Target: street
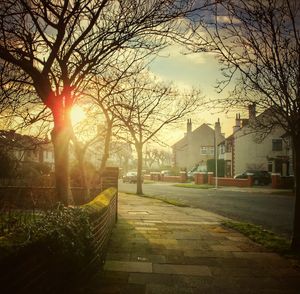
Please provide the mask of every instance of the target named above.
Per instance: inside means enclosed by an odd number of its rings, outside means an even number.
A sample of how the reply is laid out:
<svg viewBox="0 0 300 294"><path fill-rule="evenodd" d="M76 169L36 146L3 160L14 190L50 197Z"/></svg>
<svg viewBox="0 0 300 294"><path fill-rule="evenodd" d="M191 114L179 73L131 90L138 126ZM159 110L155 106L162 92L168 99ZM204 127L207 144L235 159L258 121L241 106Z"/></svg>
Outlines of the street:
<svg viewBox="0 0 300 294"><path fill-rule="evenodd" d="M232 191L227 188L213 189L199 189L175 187L174 184L159 183L143 184L143 191L145 195L157 196L161 196L166 199L176 200L180 202L195 208L200 208L209 211L240 221L249 222L261 225L265 228L280 234L291 236L294 207L294 198L288 191L286 195L262 192L262 189L257 189L253 188L253 192ZM136 189L136 184L126 184L119 181L119 190L122 192L135 193Z"/></svg>

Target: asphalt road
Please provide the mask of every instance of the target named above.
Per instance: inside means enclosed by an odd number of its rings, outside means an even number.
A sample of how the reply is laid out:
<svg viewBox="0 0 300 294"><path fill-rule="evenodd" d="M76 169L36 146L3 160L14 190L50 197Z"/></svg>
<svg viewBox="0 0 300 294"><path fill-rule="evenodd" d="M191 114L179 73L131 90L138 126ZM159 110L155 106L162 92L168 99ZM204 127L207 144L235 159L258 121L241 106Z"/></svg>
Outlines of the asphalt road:
<svg viewBox="0 0 300 294"><path fill-rule="evenodd" d="M294 196L287 192L279 195L272 193L262 192L263 189L257 189L253 188L251 192L235 191L228 190L228 188L224 189L204 189L182 188L176 187L171 184L157 183L152 184L143 184L143 190L144 194L154 196L162 196L167 199L173 199L190 206L199 208L217 213L235 220L250 222L260 225L277 233L290 236L292 231L292 224L294 209ZM119 190L123 192L135 193L137 185L119 182Z"/></svg>

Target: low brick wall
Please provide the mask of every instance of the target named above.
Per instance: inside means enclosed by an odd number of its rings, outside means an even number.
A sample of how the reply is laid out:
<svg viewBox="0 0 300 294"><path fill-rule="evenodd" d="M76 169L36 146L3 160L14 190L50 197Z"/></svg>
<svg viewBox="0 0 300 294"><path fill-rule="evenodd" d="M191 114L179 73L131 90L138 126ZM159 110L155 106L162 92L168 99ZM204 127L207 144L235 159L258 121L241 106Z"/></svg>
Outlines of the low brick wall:
<svg viewBox="0 0 300 294"><path fill-rule="evenodd" d="M161 181L161 173L159 172L151 172L150 175L150 180L155 181Z"/></svg>
<svg viewBox="0 0 300 294"><path fill-rule="evenodd" d="M89 214L92 233L92 240L94 251L94 257L74 275L64 271L64 264L58 263L53 270L53 264L49 267L49 258L46 257L48 253L46 248L37 242L26 246L16 254L15 248L5 259L0 259L0 277L1 293L70 293L64 290L64 288L68 289L68 286L73 285L77 282L85 278L94 267L102 264L104 260L108 243L112 229L117 219L117 212L118 194L116 188L111 188L104 191L92 201L81 208Z"/></svg>
<svg viewBox="0 0 300 294"><path fill-rule="evenodd" d="M113 227L117 220L118 210L118 191L115 187L107 189L94 199L94 200L87 204L82 206L83 209L88 212L91 221L93 237L95 253L95 256L91 263L99 259L103 262L105 257L107 244L109 240Z"/></svg>
<svg viewBox="0 0 300 294"><path fill-rule="evenodd" d="M162 174L159 172L151 172L150 175L144 175L144 179L155 181L168 182L176 182L185 183L187 180L187 176L186 172L180 172L180 175L178 176L170 176Z"/></svg>
<svg viewBox="0 0 300 294"><path fill-rule="evenodd" d="M217 177L217 182L218 186L224 186L243 187L249 187L253 186L253 176L251 175L249 175L247 179L240 179ZM213 175L212 173L208 173L206 179L205 175L201 174L197 174L196 177L198 183L204 184L206 183L210 185L216 185L216 179ZM207 183L206 181L207 178Z"/></svg>
<svg viewBox="0 0 300 294"><path fill-rule="evenodd" d="M142 176L144 177L144 180L151 180L151 175L149 174L150 175L146 175Z"/></svg>
<svg viewBox="0 0 300 294"><path fill-rule="evenodd" d="M196 173L195 172L194 177L195 184L201 185L203 184L207 184L208 182L208 177L207 173Z"/></svg>
<svg viewBox="0 0 300 294"><path fill-rule="evenodd" d="M166 182L177 182L177 183L181 181L181 177L179 176L168 176L162 175L161 180L161 181Z"/></svg>
<svg viewBox="0 0 300 294"><path fill-rule="evenodd" d="M218 184L218 186L224 186L243 187L250 187L253 185L253 181L250 179L243 179L225 178L218 178L217 182ZM208 184L213 185L217 184L216 183L216 178L214 177L209 177L209 179Z"/></svg>
<svg viewBox="0 0 300 294"><path fill-rule="evenodd" d="M293 189L294 185L294 177L292 176L287 177L283 177L279 174L272 174L272 188L275 189Z"/></svg>

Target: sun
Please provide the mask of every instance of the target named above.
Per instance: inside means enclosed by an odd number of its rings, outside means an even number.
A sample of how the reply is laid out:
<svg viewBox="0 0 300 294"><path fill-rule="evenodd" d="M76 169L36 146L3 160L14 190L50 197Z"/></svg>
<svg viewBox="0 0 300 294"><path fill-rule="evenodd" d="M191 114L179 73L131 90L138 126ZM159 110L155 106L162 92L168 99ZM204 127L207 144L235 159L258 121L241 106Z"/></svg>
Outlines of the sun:
<svg viewBox="0 0 300 294"><path fill-rule="evenodd" d="M74 105L71 111L71 120L73 125L75 125L82 121L86 116L86 114L83 109L79 106L75 105L75 107Z"/></svg>

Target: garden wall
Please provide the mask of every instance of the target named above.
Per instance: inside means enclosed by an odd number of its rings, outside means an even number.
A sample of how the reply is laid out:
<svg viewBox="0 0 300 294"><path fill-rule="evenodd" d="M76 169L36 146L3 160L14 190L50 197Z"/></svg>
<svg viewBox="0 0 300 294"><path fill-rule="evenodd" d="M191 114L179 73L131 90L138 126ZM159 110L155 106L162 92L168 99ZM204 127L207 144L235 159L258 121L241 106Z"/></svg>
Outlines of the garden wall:
<svg viewBox="0 0 300 294"><path fill-rule="evenodd" d="M274 173L272 175L272 188L277 189L293 189L294 185L294 178L295 177L291 176L282 177L280 174Z"/></svg>
<svg viewBox="0 0 300 294"><path fill-rule="evenodd" d="M186 172L180 172L180 175L178 176L171 176L162 174L159 172L151 172L150 175L144 175L144 179L155 181L168 182L181 183L185 183L187 180L187 176Z"/></svg>
<svg viewBox="0 0 300 294"><path fill-rule="evenodd" d="M117 219L117 202L118 200L117 189L111 188L106 190L89 203L79 208L87 214L90 221L90 227L91 233L90 244L75 244L74 251L80 246L92 248L89 252L85 251L80 263L76 263L72 258L72 252L68 252L71 256L64 256L60 259L49 250L47 244L42 238L21 248L17 248L5 245L3 239L0 244L0 277L1 293L70 293L66 291L70 285L76 285L76 282L84 279L95 266L99 267L104 261L107 246L112 229ZM54 242L58 236L53 236ZM78 222L78 226L83 225ZM56 248L58 252L60 248Z"/></svg>
<svg viewBox="0 0 300 294"><path fill-rule="evenodd" d="M247 179L242 179L226 178L218 177L217 182L219 187L220 186L225 186L244 187L249 187L253 186L253 178L250 174ZM212 173L195 173L194 177L195 181L195 184L200 184L198 185L204 184L215 185L216 183L216 179L213 175Z"/></svg>

